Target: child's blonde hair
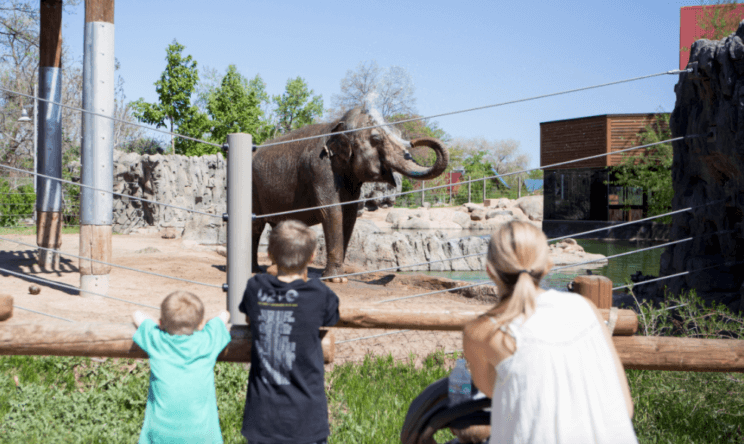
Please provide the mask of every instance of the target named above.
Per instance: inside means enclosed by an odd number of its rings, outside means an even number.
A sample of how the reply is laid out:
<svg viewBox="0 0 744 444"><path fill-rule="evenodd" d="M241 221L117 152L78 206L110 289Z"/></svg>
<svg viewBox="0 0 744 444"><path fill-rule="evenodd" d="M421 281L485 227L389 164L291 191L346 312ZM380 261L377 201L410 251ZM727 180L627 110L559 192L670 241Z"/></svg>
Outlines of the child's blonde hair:
<svg viewBox="0 0 744 444"><path fill-rule="evenodd" d="M302 272L312 259L316 246L317 235L303 223L295 220L287 220L278 224L271 232L269 236L268 253L279 269L285 272L295 273Z"/></svg>
<svg viewBox="0 0 744 444"><path fill-rule="evenodd" d="M191 335L199 326L202 322L204 315L204 307L202 301L195 295L189 292L179 290L168 295L161 304L161 325L162 329L172 335Z"/></svg>
<svg viewBox="0 0 744 444"><path fill-rule="evenodd" d="M530 223L519 221L512 221L503 225L491 235L487 256L487 265L499 289L500 301L496 308L506 306L506 310L495 318L497 326L506 325L515 318L535 308L535 298L540 281L548 272L552 266L546 237L542 231Z"/></svg>

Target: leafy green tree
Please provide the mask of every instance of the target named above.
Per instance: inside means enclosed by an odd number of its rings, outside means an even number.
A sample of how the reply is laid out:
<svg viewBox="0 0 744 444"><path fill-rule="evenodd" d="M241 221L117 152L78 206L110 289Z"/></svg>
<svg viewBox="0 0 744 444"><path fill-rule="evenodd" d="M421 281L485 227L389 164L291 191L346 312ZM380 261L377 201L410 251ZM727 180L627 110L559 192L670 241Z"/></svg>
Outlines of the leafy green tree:
<svg viewBox="0 0 744 444"><path fill-rule="evenodd" d="M623 155L623 161L618 165L611 168L612 179L609 184L630 188L642 188L647 195L648 209L648 216L663 214L671 209L673 194L671 167L673 159L673 151L670 142L644 149L641 153ZM672 138L669 126L669 114L664 113L657 115L656 119L639 134L639 143L644 145ZM659 220L666 223L671 221L671 217L666 217Z"/></svg>
<svg viewBox="0 0 744 444"><path fill-rule="evenodd" d="M196 61L190 55L183 57L182 52L186 48L175 40L166 49L167 54L166 58L167 64L159 80L155 82L156 90L159 97L159 103L148 103L142 98L132 103L133 115L140 121L160 127L168 127L171 132L176 132L191 137L200 138L209 127L209 119L190 102L199 78ZM197 142L179 138L172 138L171 143L172 152L183 154L191 154L199 151Z"/></svg>
<svg viewBox="0 0 744 444"><path fill-rule="evenodd" d="M214 142L219 144L224 143L229 133L248 133L252 135L254 143L259 144L273 135L273 128L262 121L263 113L260 107L260 100L255 89L251 88L250 83L239 73L234 65L230 65L218 88L209 95L207 102L207 110L212 119L212 125L210 139ZM210 147L203 154L217 152L220 148Z"/></svg>
<svg viewBox="0 0 744 444"><path fill-rule="evenodd" d="M530 179L543 179L544 177L543 170L539 169L535 170L532 170L527 173L527 178Z"/></svg>
<svg viewBox="0 0 744 444"><path fill-rule="evenodd" d="M740 21L744 18L742 13L737 11L738 2L731 0L702 1L701 4L704 7L702 13L697 18L697 25L703 32L703 37L712 40L719 40L727 36L736 30Z"/></svg>
<svg viewBox="0 0 744 444"><path fill-rule="evenodd" d="M323 113L323 101L321 95L312 96L313 92L302 78L298 76L297 78L288 80L286 85L285 92L281 95L273 96L273 101L276 106L276 111L278 122L278 128L281 133L286 133L313 123L317 117L321 117Z"/></svg>

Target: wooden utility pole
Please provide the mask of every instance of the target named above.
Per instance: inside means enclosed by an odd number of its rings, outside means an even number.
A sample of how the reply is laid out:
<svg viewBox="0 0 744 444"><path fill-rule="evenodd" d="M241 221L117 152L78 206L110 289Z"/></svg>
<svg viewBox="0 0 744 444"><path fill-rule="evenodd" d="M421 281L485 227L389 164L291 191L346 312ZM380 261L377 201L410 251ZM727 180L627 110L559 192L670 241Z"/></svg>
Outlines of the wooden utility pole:
<svg viewBox="0 0 744 444"><path fill-rule="evenodd" d="M521 178L522 177L518 176L518 198L521 198L521 191L522 185Z"/></svg>
<svg viewBox="0 0 744 444"><path fill-rule="evenodd" d="M58 178L62 178L62 156L61 107L48 101L60 103L62 86L61 59L62 37L61 30L63 1L59 0L40 0L40 27L39 96L43 99L38 105L41 122L34 121L36 153L35 172ZM36 176L34 180L36 185L37 245L42 248L58 250L61 246L62 204L62 182ZM38 263L42 269L55 270L59 267L59 254L40 248L37 255Z"/></svg>
<svg viewBox="0 0 744 444"><path fill-rule="evenodd" d="M472 202L471 201L471 184L470 179L471 181L471 177L469 174L468 179L468 203Z"/></svg>
<svg viewBox="0 0 744 444"><path fill-rule="evenodd" d="M83 112L82 121L82 183L96 189L84 187L81 192L80 256L111 263L113 196L113 159L114 125L113 120ZM114 107L114 0L86 0L85 5L83 92L83 109L113 117ZM80 287L82 296L90 296L94 293L106 294L108 290L110 266L81 259L79 268L81 277Z"/></svg>

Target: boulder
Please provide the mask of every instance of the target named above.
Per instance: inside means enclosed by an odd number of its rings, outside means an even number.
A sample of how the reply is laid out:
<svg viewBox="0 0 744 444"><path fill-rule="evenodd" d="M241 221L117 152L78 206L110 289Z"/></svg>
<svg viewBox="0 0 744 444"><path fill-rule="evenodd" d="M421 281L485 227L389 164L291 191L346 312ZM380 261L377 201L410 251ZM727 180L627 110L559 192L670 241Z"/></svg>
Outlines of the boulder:
<svg viewBox="0 0 744 444"><path fill-rule="evenodd" d="M407 219L409 215L409 210L400 208L395 208L389 211L386 217L385 221L394 225L399 222L400 219Z"/></svg>
<svg viewBox="0 0 744 444"><path fill-rule="evenodd" d="M473 221L481 221L486 219L486 212L484 209L480 208L473 211L470 215L470 219Z"/></svg>
<svg viewBox="0 0 744 444"><path fill-rule="evenodd" d="M413 216L406 220L399 220L397 224L392 226L395 228L407 230L430 230L432 227L430 221L419 217Z"/></svg>
<svg viewBox="0 0 744 444"><path fill-rule="evenodd" d="M455 211L451 216L451 221L459 225L463 228L468 228L471 222L470 214L460 211Z"/></svg>
<svg viewBox="0 0 744 444"><path fill-rule="evenodd" d="M468 212L472 212L478 209L482 209L482 206L472 203L469 202L462 205L462 207L466 209Z"/></svg>
<svg viewBox="0 0 744 444"><path fill-rule="evenodd" d="M513 205L513 201L507 198L499 198L497 199L487 199L484 203L484 207L495 208L507 208Z"/></svg>
<svg viewBox="0 0 744 444"><path fill-rule="evenodd" d="M513 212L508 210L491 210L486 213L486 219L492 219L498 217L507 217L511 218L513 216Z"/></svg>
<svg viewBox="0 0 744 444"><path fill-rule="evenodd" d="M521 209L528 218L533 221L542 221L543 217L543 196L527 196L521 198L516 201L516 206Z"/></svg>

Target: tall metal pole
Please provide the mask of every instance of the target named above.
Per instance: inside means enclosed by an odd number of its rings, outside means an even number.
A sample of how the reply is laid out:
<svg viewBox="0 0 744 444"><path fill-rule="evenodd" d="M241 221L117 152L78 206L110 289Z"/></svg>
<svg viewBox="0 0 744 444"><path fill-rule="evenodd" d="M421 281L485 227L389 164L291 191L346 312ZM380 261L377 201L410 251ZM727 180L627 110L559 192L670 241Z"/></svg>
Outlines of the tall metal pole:
<svg viewBox="0 0 744 444"><path fill-rule="evenodd" d="M251 249L252 245L252 136L248 134L228 134L227 141L228 145L227 164L227 210L228 214L227 237L227 308L231 316L231 324L236 325L247 325L244 315L240 313L239 308L248 279L251 277L252 261Z"/></svg>
<svg viewBox="0 0 744 444"><path fill-rule="evenodd" d="M483 183L483 202L485 205L486 195L486 177L484 174Z"/></svg>
<svg viewBox="0 0 744 444"><path fill-rule="evenodd" d="M421 206L423 207L425 203L425 187L426 189L425 181L422 181L421 202Z"/></svg>
<svg viewBox="0 0 744 444"><path fill-rule="evenodd" d="M83 109L113 116L114 106L114 0L85 0L84 60L83 73ZM113 149L114 125L113 120L83 112L82 119L82 183L98 189L113 191ZM100 261L111 262L113 194L81 188L80 256L87 257ZM110 266L80 259L80 282L81 296L89 297L91 292L108 294Z"/></svg>
<svg viewBox="0 0 744 444"><path fill-rule="evenodd" d="M471 177L469 174L468 179L468 203L472 202L471 201L471 184L470 179L471 181Z"/></svg>
<svg viewBox="0 0 744 444"><path fill-rule="evenodd" d="M37 160L38 144L38 100L34 98L33 111L33 150L34 172L39 173ZM34 97L38 97L38 84L34 84ZM37 181L35 176L33 181L34 187L34 193L37 193Z"/></svg>
<svg viewBox="0 0 744 444"><path fill-rule="evenodd" d="M522 184L521 180L521 176L518 176L518 198L521 198L521 184Z"/></svg>
<svg viewBox="0 0 744 444"><path fill-rule="evenodd" d="M62 0L40 0L40 42L39 93L41 98L57 102L61 102L61 57L62 37L61 33L62 11ZM34 99L35 167L36 172L53 177L62 178L61 132L61 106L43 101L39 106L41 114L41 122L37 121L37 100ZM37 245L44 248L59 249L61 245L61 228L62 184L54 180L35 176L36 202ZM57 269L59 264L59 254L41 248L37 254L38 264L44 269Z"/></svg>

